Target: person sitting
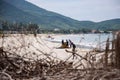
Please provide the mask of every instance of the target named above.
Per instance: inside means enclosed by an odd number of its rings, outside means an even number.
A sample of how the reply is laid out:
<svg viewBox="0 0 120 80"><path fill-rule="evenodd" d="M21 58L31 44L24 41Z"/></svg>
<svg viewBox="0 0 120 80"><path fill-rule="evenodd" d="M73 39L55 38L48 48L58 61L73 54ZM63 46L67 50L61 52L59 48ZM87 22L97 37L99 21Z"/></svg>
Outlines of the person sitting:
<svg viewBox="0 0 120 80"><path fill-rule="evenodd" d="M69 47L71 48L73 43L69 38Z"/></svg>
<svg viewBox="0 0 120 80"><path fill-rule="evenodd" d="M68 40L66 40L66 47L69 47Z"/></svg>
<svg viewBox="0 0 120 80"><path fill-rule="evenodd" d="M62 40L62 45L64 45L64 40Z"/></svg>
<svg viewBox="0 0 120 80"><path fill-rule="evenodd" d="M62 43L62 44L60 48L68 48L68 43L67 39L65 43L63 39L61 43Z"/></svg>

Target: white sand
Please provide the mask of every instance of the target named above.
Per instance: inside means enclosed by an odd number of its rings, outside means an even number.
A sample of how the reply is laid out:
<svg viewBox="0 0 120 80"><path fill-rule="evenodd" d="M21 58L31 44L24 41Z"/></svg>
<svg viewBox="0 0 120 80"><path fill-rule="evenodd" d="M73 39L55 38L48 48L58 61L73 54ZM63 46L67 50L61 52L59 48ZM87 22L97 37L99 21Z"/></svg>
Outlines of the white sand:
<svg viewBox="0 0 120 80"><path fill-rule="evenodd" d="M74 62L75 65L80 65L76 63L79 62L80 58L75 59L71 59L74 57L70 56L73 54L71 53L69 53L64 50L66 49L56 49L61 46L61 43L54 43L46 40L47 37L48 39L48 35L46 34L40 34L36 36L38 37L35 37L31 34L27 35L21 34L13 34L11 35L7 36L9 37L4 37L4 39L0 38L0 47L2 47L2 43L3 41L3 46L4 50L10 52L14 54L19 54L19 55L33 59L47 58L48 59L47 57L49 55L50 58L53 59L61 60L65 61L65 60ZM87 52L91 51L88 49L84 49L76 48L78 54L82 56L85 56ZM61 35L52 35L55 36L59 37ZM67 49L67 50L71 51L71 48ZM85 63L85 60L82 61ZM86 63L85 65L87 65ZM47 56L46 55L47 53Z"/></svg>

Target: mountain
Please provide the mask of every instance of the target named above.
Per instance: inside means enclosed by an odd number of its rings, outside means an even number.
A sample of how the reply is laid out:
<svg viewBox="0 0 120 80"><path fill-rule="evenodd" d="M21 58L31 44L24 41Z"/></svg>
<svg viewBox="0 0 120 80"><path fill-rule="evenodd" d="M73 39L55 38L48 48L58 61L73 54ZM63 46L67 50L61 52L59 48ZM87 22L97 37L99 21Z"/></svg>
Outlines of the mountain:
<svg viewBox="0 0 120 80"><path fill-rule="evenodd" d="M95 26L96 27L101 30L120 30L120 19L110 19L112 20L108 20L97 23Z"/></svg>
<svg viewBox="0 0 120 80"><path fill-rule="evenodd" d="M53 28L68 29L74 29L75 27L79 27L79 21L71 19L71 18L66 17L59 14L48 11L44 9L38 7L26 1L22 0L1 0L0 5L0 12L1 18L7 20L11 22L15 21L18 22L28 22L28 23L30 22L39 24L40 26L48 29L49 28Z"/></svg>
<svg viewBox="0 0 120 80"><path fill-rule="evenodd" d="M24 0L0 0L0 20L6 20L10 22L17 22L30 23L30 22L38 24L41 27L47 29L52 29L56 28L68 30L69 29L84 29L82 28L87 29L107 29L105 30L112 29L120 29L120 19L109 20L96 23L91 21L81 21L75 20L71 18L61 15L57 13L52 12L39 7L35 5Z"/></svg>
<svg viewBox="0 0 120 80"><path fill-rule="evenodd" d="M2 19L12 22L16 21L14 22L22 22L26 23L32 21L33 21L34 24L36 22L37 23L40 22L38 23L42 22L37 20L40 19L38 17L34 17L34 16L26 12L22 11L22 10L17 8L10 4L2 0L0 2L0 19ZM37 21L35 21L35 20L36 20Z"/></svg>

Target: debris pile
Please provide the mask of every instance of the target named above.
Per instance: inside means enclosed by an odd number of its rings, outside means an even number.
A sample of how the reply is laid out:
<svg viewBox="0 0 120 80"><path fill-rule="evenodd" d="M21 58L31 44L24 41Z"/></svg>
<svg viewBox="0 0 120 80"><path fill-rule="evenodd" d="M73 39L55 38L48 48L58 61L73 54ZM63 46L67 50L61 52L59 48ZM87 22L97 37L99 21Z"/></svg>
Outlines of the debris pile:
<svg viewBox="0 0 120 80"><path fill-rule="evenodd" d="M35 55L39 57L39 58L31 58L14 53L12 53L11 49L9 50L2 47L0 47L0 80L120 80L120 64L119 66L120 54L119 50L120 44L119 46L120 40L120 34L118 34L116 39L115 40L114 44L113 42L113 47L111 51L109 48L109 40L107 40L106 46L106 50L102 52L97 52L94 50L87 53L85 54L87 55L82 56L78 53L76 51L75 55L77 58L78 59L77 62L73 63L74 62L69 62L68 59L73 56L69 56L67 57L69 58L64 61L56 58L49 54L47 54L42 51L38 50L40 52L45 56L46 56L45 58L41 58L38 56L42 56L35 53L32 55ZM85 62L86 62L87 67L82 63ZM66 52L71 53L73 52L71 52L66 50ZM81 69L79 68L82 67ZM16 50L18 50L17 48Z"/></svg>

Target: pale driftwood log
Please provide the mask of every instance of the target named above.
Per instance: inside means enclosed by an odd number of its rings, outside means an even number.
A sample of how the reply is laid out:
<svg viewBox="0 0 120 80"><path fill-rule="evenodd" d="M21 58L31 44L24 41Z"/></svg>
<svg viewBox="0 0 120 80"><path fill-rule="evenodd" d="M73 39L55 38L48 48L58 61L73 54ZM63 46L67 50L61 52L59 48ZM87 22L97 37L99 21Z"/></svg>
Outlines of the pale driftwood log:
<svg viewBox="0 0 120 80"><path fill-rule="evenodd" d="M92 63L91 60L89 60L85 57L82 56L75 52L74 51L75 56L77 56L86 61L90 64L91 68L92 67ZM72 53L73 55L73 51L64 50L67 51L65 52Z"/></svg>
<svg viewBox="0 0 120 80"><path fill-rule="evenodd" d="M106 77L113 75L117 75L117 73L115 72L106 72L106 73L102 75L99 79L101 80L105 80L105 76Z"/></svg>
<svg viewBox="0 0 120 80"><path fill-rule="evenodd" d="M109 46L109 37L106 42L106 44L105 55L104 62L105 60L104 67L106 67L108 66L108 58Z"/></svg>
<svg viewBox="0 0 120 80"><path fill-rule="evenodd" d="M116 68L120 69L120 31L117 35L117 38L115 42L115 47L116 59Z"/></svg>
<svg viewBox="0 0 120 80"><path fill-rule="evenodd" d="M12 78L8 73L4 72L0 72L0 79L3 80L7 80L3 78L5 77L1 77L3 76L6 76L7 78L7 79L12 80L14 80Z"/></svg>

